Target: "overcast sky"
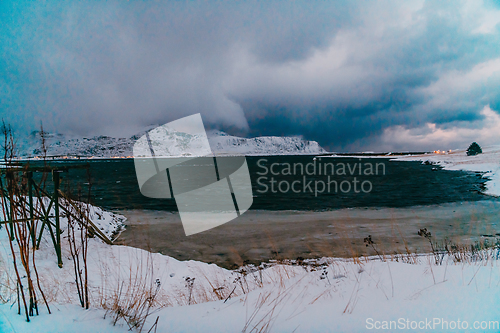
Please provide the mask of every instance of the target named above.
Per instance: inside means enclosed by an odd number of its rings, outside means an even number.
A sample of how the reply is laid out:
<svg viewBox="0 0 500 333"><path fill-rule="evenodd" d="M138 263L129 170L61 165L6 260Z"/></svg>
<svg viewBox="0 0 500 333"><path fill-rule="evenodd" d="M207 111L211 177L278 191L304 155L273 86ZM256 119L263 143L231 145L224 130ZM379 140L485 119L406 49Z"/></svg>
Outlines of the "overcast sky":
<svg viewBox="0 0 500 333"><path fill-rule="evenodd" d="M427 150L465 148L472 140L484 145L500 143L500 3L475 1L443 1L276 2L173 2L158 4L129 1L75 3L0 1L0 113L4 120L12 125L19 137L39 128L41 121L46 130L74 136L106 135L128 137L152 125L160 125L194 113L201 113L206 126L249 137L264 135L299 135L332 150L347 151Z"/></svg>

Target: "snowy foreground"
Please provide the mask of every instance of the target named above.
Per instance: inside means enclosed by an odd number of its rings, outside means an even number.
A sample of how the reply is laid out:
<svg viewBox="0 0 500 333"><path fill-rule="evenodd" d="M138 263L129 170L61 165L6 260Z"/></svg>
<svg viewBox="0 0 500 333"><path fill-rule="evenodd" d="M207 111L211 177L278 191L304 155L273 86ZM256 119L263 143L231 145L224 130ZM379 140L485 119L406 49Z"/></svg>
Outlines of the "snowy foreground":
<svg viewBox="0 0 500 333"><path fill-rule="evenodd" d="M410 331L421 331L415 324L430 331L486 331L497 332L500 318L500 265L498 249L484 250L474 257L467 257L462 263L445 256L437 265L433 255L416 256L412 255L388 256L384 262L378 258L364 258L357 260L326 258L299 265L295 262L247 268L238 272L224 269L212 264L193 261L181 262L170 257L124 246L110 246L95 238L91 238L89 244L89 272L92 310L84 310L79 305L73 274L73 267L65 237L63 243L64 267L58 269L54 251L47 237L37 252L37 265L41 275L42 286L50 303L53 313L49 315L43 304L39 304L40 314L27 323L23 315L17 315L14 273L5 228L0 231L0 295L5 304L0 305L0 332L128 332L130 323L120 318L113 327L114 316L113 305L118 304L123 310L136 295L158 288L155 305L142 330L147 333L158 317L157 326L151 331L164 332L356 332L375 330L389 325ZM122 224L123 217L94 208L91 217L109 235ZM484 327L474 330L473 325ZM487 324L492 329L483 329Z"/></svg>
<svg viewBox="0 0 500 333"><path fill-rule="evenodd" d="M394 160L411 161L427 161L431 163L437 164L447 170L463 170L477 172L483 172L485 177L489 179L486 183L487 188L485 194L496 196L500 196L500 146L488 146L483 148L483 153L475 156L466 156L466 150L456 150L449 152L444 152L432 154L404 156L394 158Z"/></svg>

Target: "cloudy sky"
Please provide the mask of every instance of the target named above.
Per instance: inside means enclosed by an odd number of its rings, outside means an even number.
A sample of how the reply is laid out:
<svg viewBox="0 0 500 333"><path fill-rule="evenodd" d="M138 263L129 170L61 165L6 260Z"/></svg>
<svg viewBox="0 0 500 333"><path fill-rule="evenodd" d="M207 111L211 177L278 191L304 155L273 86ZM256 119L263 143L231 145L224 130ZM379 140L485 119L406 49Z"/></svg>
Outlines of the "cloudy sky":
<svg viewBox="0 0 500 333"><path fill-rule="evenodd" d="M426 150L464 148L473 140L485 145L500 143L500 2L475 1L356 1L287 2L283 1L237 2L212 1L155 3L111 1L76 2L72 3L0 1L0 115L21 137L43 125L46 130L74 136L106 135L127 137L155 124L162 124L200 111L207 126L247 137L265 135L300 135L332 150L344 151L365 150Z"/></svg>

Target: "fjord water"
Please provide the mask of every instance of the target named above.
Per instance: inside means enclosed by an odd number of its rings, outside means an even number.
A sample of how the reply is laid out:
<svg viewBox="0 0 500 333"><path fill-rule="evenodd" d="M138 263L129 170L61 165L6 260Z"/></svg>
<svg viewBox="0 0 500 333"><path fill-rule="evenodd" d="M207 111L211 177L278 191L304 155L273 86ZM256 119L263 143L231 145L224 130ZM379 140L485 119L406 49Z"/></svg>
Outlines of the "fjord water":
<svg viewBox="0 0 500 333"><path fill-rule="evenodd" d="M363 242L364 237L371 235L379 250L385 253L405 252L407 247L415 251L429 251L429 244L416 233L421 228L428 228L437 242L446 239L463 244L486 239L493 242L500 233L500 200L481 194L485 181L481 174L462 171L448 171L432 165L426 165L419 162L391 161L386 158L365 159L344 157L322 158L320 162L349 165L356 171L351 175L347 167L346 175L332 175L302 173L297 168L295 176L285 169L289 165L314 163L314 156L267 156L247 158L255 200L250 210L235 220L205 232L186 237L173 199L150 199L141 195L137 183L133 160L124 159L90 160L93 203L127 216L126 229L115 242L158 252L184 260L194 259L230 267L280 258L335 256L350 256L362 254L373 254ZM373 189L369 193L349 191L345 193L340 190L320 193L309 192L308 184L314 188L315 181L353 182L355 176L360 182L369 181ZM87 184L86 171L72 170L62 177L74 184ZM366 175L357 163L385 164L385 173ZM296 193L290 190L284 194L276 188L279 182L296 183ZM271 176L275 181L275 191L270 190Z"/></svg>
<svg viewBox="0 0 500 333"><path fill-rule="evenodd" d="M489 199L480 193L486 180L478 173L462 171L446 171L432 165L426 165L419 162L391 161L387 158L373 158L367 159L340 157L316 159L317 166L322 166L323 172L325 163L344 164L346 175L332 175L330 181L336 180L338 184L344 181L351 183L351 191L343 191L339 187L336 192L332 184L329 194L326 189L321 193L315 193L314 188L315 181L327 183L329 178L324 174L307 174L305 168L307 164L314 163L313 156L269 156L261 157L251 156L247 158L253 190L254 200L251 210L281 211L285 210L318 211L360 207L381 207L394 208L421 205L434 205L444 203L463 201L475 201ZM176 212L175 199L152 199L143 196L139 190L135 173L134 163L132 159L107 159L105 160L89 160L92 180L92 194L94 203L108 209L143 209ZM87 182L86 172L81 170L72 170L64 176L69 181L83 184ZM383 164L385 168L383 175L381 166L377 175L365 175L367 163L374 165ZM303 165L304 173L299 167L295 167L296 175L286 175L286 164L292 166ZM369 181L373 187L367 194L359 189L362 181ZM278 188L278 182L284 182L290 185L296 180L295 193L291 188L285 193L287 185L283 184L281 192ZM355 176L359 182L357 194L352 186ZM275 180L274 193L271 188L271 177ZM60 163L80 163L82 162L65 161ZM274 163L273 171L276 175L271 174L271 167ZM349 166L354 170L351 176ZM361 176L358 172L361 163ZM332 168L326 168L329 173ZM347 185L342 189L347 190Z"/></svg>

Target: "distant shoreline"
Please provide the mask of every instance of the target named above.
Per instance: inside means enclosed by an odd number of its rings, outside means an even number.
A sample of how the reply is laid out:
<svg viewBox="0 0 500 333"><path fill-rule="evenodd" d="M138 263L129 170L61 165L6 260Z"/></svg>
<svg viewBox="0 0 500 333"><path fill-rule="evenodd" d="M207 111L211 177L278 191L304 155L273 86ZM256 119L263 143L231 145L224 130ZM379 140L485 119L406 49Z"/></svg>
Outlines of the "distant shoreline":
<svg viewBox="0 0 500 333"><path fill-rule="evenodd" d="M376 153L368 152L370 153L357 152L351 153L347 152L343 153L331 152L318 154L308 153L280 154L271 153L269 154L216 154L217 157L242 156L250 156L254 157L263 156L306 156L329 157L372 157L389 158L392 156L407 156L433 154L433 152L384 152ZM97 156L61 155L53 155L44 157L40 156L15 158L14 161L39 161L48 160L52 161L83 160L105 160L128 159L133 159L136 157L130 156L107 156L103 157ZM178 158L179 156L162 156L159 158ZM181 156L183 157L205 157L203 156ZM149 158L140 156L139 158Z"/></svg>

